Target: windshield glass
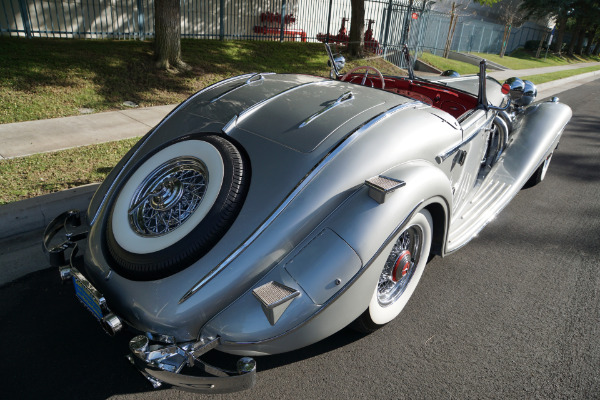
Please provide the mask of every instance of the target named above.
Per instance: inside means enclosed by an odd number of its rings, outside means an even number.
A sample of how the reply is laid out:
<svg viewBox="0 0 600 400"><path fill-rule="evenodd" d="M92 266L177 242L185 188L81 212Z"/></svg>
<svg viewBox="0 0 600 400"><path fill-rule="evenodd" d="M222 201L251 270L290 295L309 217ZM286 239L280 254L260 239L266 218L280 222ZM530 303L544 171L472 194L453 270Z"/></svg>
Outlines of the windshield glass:
<svg viewBox="0 0 600 400"><path fill-rule="evenodd" d="M380 71L383 75L394 76L408 76L407 71L395 65L394 60L399 60L402 55L396 50L388 52L384 55L381 51L376 51L366 48L360 56L351 55L347 45L342 45L331 43L325 45L330 57L330 66L333 59L336 65L338 74L344 74L348 73L355 68L362 66L368 66L373 67Z"/></svg>

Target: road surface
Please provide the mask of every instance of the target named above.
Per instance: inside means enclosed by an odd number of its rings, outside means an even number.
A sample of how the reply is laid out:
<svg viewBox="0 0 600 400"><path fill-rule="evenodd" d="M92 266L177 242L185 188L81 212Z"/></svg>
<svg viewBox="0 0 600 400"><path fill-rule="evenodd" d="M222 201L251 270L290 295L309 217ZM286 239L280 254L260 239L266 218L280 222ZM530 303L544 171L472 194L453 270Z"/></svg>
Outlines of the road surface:
<svg viewBox="0 0 600 400"><path fill-rule="evenodd" d="M414 399L534 399L600 399L600 92L600 80L560 94L561 100L575 111L543 184L524 191L466 247L444 259L436 258L428 265L418 289L401 316L374 334L362 335L346 329L316 345L288 354L258 358L258 385L249 391L213 397L220 399L329 399L333 398ZM56 271L42 270L0 288L0 320L2 397L9 399L195 399L204 397L169 388L155 391L126 361L128 335L110 339L75 299L70 285L60 285ZM24 248L35 248L38 244L23 244Z"/></svg>

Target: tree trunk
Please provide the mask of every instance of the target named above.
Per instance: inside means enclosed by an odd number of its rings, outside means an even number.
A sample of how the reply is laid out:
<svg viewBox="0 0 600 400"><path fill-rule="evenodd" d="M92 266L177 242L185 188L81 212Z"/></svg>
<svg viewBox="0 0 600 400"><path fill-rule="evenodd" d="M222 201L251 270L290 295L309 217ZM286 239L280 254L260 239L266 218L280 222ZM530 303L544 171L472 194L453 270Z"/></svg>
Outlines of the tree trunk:
<svg viewBox="0 0 600 400"><path fill-rule="evenodd" d="M456 5L454 1L452 4L452 8L450 21L448 33L446 42L443 55L444 58L448 58L455 31L457 17L455 13L455 7Z"/></svg>
<svg viewBox="0 0 600 400"><path fill-rule="evenodd" d="M575 46L580 35L580 33L582 29L582 24L580 20L578 20L574 31L572 34L571 39L569 43L568 51L567 52L569 56L573 56L574 54Z"/></svg>
<svg viewBox="0 0 600 400"><path fill-rule="evenodd" d="M598 25L593 25L591 29L588 32L588 39L586 47L584 51L585 55L590 55L591 51L591 49L598 27Z"/></svg>
<svg viewBox="0 0 600 400"><path fill-rule="evenodd" d="M501 51L499 55L502 59L504 57L510 35L511 29L512 27L510 23L509 23L505 25L505 27L502 44Z"/></svg>
<svg viewBox="0 0 600 400"><path fill-rule="evenodd" d="M537 51L536 52L536 58L540 58L541 56L541 52L543 48L543 45L546 41L550 32L546 31L543 36L540 40Z"/></svg>
<svg viewBox="0 0 600 400"><path fill-rule="evenodd" d="M351 55L357 57L362 57L364 49L364 21L365 11L364 0L351 0L351 6L352 10L351 15L351 22L348 48Z"/></svg>
<svg viewBox="0 0 600 400"><path fill-rule="evenodd" d="M575 48L575 54L582 55L583 49L583 45L585 37L587 32L586 29L582 28L580 31Z"/></svg>
<svg viewBox="0 0 600 400"><path fill-rule="evenodd" d="M181 24L180 9L180 0L155 0L155 55L158 67L163 69L176 68L186 69L189 67L181 60L181 50L180 41L181 35L180 28Z"/></svg>
<svg viewBox="0 0 600 400"><path fill-rule="evenodd" d="M559 16L558 17L557 26L558 24L558 30L554 49L555 53L556 53L560 56L561 54L564 37L565 30L566 28L567 16L566 12L561 12Z"/></svg>

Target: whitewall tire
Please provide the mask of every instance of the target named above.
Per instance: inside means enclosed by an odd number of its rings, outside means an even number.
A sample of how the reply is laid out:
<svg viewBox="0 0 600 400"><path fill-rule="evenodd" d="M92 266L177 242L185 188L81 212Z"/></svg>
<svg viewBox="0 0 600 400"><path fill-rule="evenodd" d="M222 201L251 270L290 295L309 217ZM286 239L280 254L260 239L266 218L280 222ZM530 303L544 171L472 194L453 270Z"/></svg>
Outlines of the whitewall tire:
<svg viewBox="0 0 600 400"><path fill-rule="evenodd" d="M433 224L431 214L424 209L412 217L406 227L395 239L391 250L388 255L367 310L354 322L353 327L361 332L371 332L388 323L398 316L414 292L422 275L429 257L431 245Z"/></svg>
<svg viewBox="0 0 600 400"><path fill-rule="evenodd" d="M234 144L223 138L213 135L196 135L168 143L147 156L128 177L115 197L108 220L106 232L106 243L116 271L129 279L144 280L159 279L179 271L198 259L212 248L225 233L241 209L248 185L249 173L242 155Z"/></svg>

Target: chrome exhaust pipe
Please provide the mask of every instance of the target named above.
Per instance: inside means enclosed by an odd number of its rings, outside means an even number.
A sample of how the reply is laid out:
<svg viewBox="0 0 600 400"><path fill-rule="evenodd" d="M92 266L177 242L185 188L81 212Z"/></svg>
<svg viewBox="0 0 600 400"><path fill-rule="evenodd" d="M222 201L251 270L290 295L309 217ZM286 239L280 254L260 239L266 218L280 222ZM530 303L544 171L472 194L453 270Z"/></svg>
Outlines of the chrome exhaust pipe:
<svg viewBox="0 0 600 400"><path fill-rule="evenodd" d="M122 321L116 315L111 312L105 316L101 320L101 324L103 328L110 336L114 336L117 333L122 330L123 326Z"/></svg>

